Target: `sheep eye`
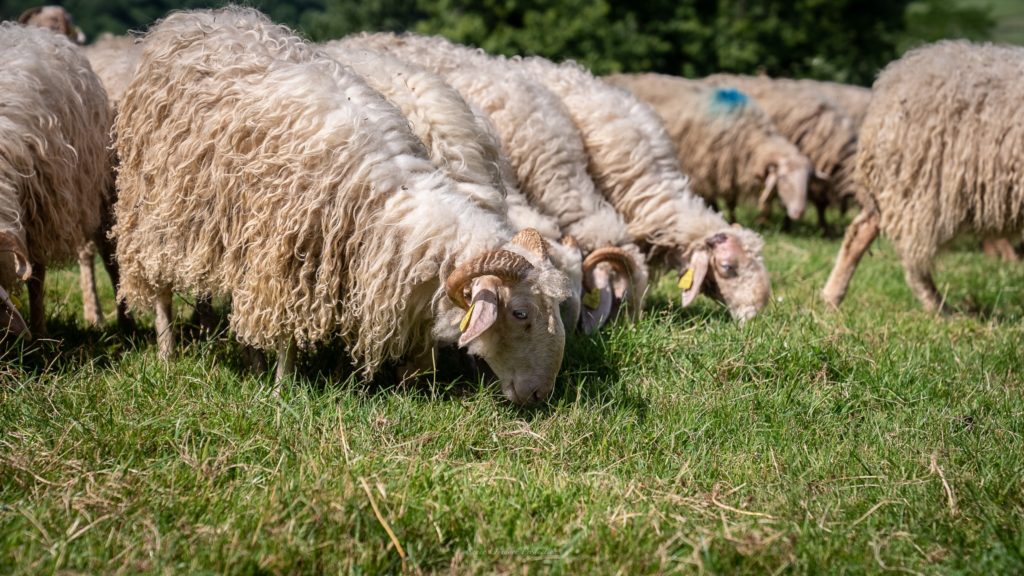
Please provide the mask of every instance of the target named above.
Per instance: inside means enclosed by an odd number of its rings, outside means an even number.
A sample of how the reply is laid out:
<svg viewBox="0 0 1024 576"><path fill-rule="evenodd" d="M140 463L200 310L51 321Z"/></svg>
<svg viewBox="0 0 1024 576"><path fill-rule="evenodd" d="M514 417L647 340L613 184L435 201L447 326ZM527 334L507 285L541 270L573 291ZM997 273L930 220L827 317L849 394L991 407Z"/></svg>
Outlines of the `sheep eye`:
<svg viewBox="0 0 1024 576"><path fill-rule="evenodd" d="M736 271L736 267L732 264L722 263L720 266L722 274L726 276L731 276L735 275Z"/></svg>
<svg viewBox="0 0 1024 576"><path fill-rule="evenodd" d="M512 311L512 315L519 320L525 320L528 318L528 314L526 310L520 309L516 309Z"/></svg>

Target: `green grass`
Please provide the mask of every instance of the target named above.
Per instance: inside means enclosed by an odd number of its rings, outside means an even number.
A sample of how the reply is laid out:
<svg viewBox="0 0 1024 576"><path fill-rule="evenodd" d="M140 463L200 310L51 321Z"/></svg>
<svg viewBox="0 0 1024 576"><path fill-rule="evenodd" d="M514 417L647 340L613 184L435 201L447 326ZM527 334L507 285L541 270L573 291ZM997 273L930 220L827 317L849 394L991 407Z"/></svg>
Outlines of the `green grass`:
<svg viewBox="0 0 1024 576"><path fill-rule="evenodd" d="M1021 573L1024 569L1024 371L1020 346L1024 332L1024 267L986 260L970 241L959 244L938 262L937 279L952 303L975 312L940 319L922 312L908 290L895 256L884 243L864 259L842 311L829 314L816 299L838 245L801 230L794 236L767 233L767 253L777 301L751 324L740 328L707 299L683 311L669 279L662 279L640 324L616 327L597 338L571 342L556 394L548 407L520 411L500 399L491 387L473 382L398 387L368 386L337 376L337 349L323 350L304 366L307 377L275 396L269 376L244 372L237 347L226 337L192 337L183 329L184 353L168 366L157 361L149 323L135 336L82 327L75 269L51 274L50 325L55 341L35 344L20 358L0 365L0 574L156 572L196 573L447 572L655 573ZM405 554L404 563L384 527L391 529Z"/></svg>

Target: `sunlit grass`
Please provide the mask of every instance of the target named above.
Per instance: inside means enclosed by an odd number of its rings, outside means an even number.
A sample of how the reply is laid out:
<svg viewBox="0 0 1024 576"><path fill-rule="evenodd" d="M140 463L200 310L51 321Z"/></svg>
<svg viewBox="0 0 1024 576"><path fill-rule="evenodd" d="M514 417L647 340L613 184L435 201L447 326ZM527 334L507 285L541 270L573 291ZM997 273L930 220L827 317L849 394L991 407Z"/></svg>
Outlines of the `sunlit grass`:
<svg viewBox="0 0 1024 576"><path fill-rule="evenodd" d="M0 367L0 573L221 572L246 573L447 571L518 572L522 566L559 573L693 571L725 573L822 572L1019 573L1024 569L1024 402L1021 351L1024 267L986 259L966 241L939 259L937 280L952 303L973 312L939 319L921 311L905 285L895 256L883 242L864 260L842 310L829 313L816 298L838 246L805 225L792 236L769 232L766 255L774 279L774 304L748 326L739 327L709 300L683 310L669 278L658 283L640 324L614 327L595 339L571 341L557 391L548 407L519 411L478 382L392 387L348 380L338 349L323 350L303 363L303 378L277 396L267 373L247 371L231 338L183 332L182 356L166 366L157 360L148 317L137 335L118 334L111 319L101 330L82 326L75 269L52 273L49 305L52 342L36 343Z"/></svg>

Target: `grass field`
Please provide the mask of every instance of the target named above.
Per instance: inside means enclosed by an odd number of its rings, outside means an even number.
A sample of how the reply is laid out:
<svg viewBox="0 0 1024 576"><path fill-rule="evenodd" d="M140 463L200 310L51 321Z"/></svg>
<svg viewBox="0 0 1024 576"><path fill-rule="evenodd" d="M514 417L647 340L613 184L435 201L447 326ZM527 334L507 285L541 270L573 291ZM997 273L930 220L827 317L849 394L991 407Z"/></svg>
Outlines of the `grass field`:
<svg viewBox="0 0 1024 576"><path fill-rule="evenodd" d="M112 326L98 331L81 326L75 269L53 273L49 299L52 342L38 343L0 368L0 574L153 572L270 574L287 573L505 572L602 573L933 573L1018 574L1024 572L1024 266L989 261L965 241L939 260L937 280L963 313L940 319L921 312L890 249L882 243L864 260L843 310L829 314L816 299L838 245L804 230L796 236L768 233L767 259L773 272L776 302L752 323L740 328L709 300L681 310L670 279L661 279L642 322L571 344L554 399L544 408L520 411L499 398L491 387L472 382L405 387L367 386L336 376L334 350L323 350L304 366L305 377L276 397L267 376L243 372L237 348L228 338L188 337L181 358L166 366L158 362L149 328L125 339Z"/></svg>

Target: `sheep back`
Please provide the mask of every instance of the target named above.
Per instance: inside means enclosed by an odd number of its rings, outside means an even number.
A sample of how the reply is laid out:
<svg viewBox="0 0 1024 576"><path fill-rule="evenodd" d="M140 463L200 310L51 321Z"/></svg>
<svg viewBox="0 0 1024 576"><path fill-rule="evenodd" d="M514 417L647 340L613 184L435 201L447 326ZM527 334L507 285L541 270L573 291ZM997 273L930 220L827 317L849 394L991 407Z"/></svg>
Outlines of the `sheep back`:
<svg viewBox="0 0 1024 576"><path fill-rule="evenodd" d="M111 177L107 145L110 122L107 99L99 80L85 59L67 39L46 29L3 23L0 27L0 55L4 62L0 69L0 227L13 233L26 242L31 261L42 263L70 260L99 226L101 208Z"/></svg>
<svg viewBox="0 0 1024 576"><path fill-rule="evenodd" d="M958 41L938 43L914 50L885 68L874 84L872 100L861 133L857 170L864 188L878 204L882 229L900 250L904 260L921 262L930 259L938 247L966 228L985 236L1012 234L1024 228L1024 172L1021 167L1024 148L1024 48Z"/></svg>
<svg viewBox="0 0 1024 576"><path fill-rule="evenodd" d="M241 341L267 349L290 337L306 347L338 334L353 360L370 377L381 363L430 347L435 316L442 319L435 328L449 337L459 336L448 324L458 314L439 282L463 259L498 247L513 234L507 222L456 196L398 110L347 68L253 10L233 7L220 10L175 13L152 28L145 38L139 68L122 101L117 126L120 163L115 233L122 270L121 297L136 307L148 306L161 289L232 297L231 327Z"/></svg>

